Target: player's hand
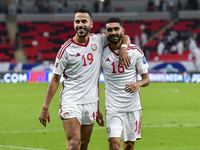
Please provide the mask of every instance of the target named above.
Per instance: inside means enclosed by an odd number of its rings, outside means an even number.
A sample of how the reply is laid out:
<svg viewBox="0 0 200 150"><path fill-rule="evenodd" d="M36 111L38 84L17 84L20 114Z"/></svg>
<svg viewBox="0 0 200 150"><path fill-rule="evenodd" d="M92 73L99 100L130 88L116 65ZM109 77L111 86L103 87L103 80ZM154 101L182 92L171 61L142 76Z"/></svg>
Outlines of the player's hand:
<svg viewBox="0 0 200 150"><path fill-rule="evenodd" d="M104 122L102 113L101 113L99 110L96 118L96 122L97 122L99 126L104 126Z"/></svg>
<svg viewBox="0 0 200 150"><path fill-rule="evenodd" d="M46 122L48 121L50 124L50 114L48 109L42 109L42 110L39 117L40 123L44 125L46 128Z"/></svg>
<svg viewBox="0 0 200 150"><path fill-rule="evenodd" d="M119 59L119 64L121 64L124 69L124 66L127 70L128 68L131 63L129 55L128 55L126 47L122 47L120 48Z"/></svg>
<svg viewBox="0 0 200 150"><path fill-rule="evenodd" d="M139 82L134 82L126 84L125 88L125 92L130 93L132 93L136 91L140 88L141 84L140 80Z"/></svg>

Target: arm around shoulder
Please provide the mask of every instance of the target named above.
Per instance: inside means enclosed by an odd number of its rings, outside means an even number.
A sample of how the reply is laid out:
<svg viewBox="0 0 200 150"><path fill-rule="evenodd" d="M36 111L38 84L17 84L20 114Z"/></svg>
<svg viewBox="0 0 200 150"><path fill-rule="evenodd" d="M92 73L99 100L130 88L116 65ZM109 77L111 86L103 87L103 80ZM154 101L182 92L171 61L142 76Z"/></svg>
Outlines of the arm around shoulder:
<svg viewBox="0 0 200 150"><path fill-rule="evenodd" d="M127 35L123 35L122 38L122 44L120 49L119 60L119 64L123 65L121 66L124 67L125 66L128 70L129 65L131 64L129 56L127 51L127 47L129 47L130 43L130 37Z"/></svg>

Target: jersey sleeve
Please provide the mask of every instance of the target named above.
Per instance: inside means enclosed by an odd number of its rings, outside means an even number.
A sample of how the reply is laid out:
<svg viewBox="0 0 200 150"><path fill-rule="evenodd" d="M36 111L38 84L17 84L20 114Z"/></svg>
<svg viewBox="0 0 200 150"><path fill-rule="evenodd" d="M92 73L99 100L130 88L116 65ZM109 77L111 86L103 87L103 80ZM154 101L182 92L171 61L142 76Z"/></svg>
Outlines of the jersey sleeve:
<svg viewBox="0 0 200 150"><path fill-rule="evenodd" d="M67 66L68 61L67 52L66 48L63 46L61 46L61 47L57 54L54 67L53 69L53 73L60 75L62 75L64 70Z"/></svg>
<svg viewBox="0 0 200 150"><path fill-rule="evenodd" d="M139 53L136 64L137 69L140 74L148 73L148 70L147 69L149 66L143 53Z"/></svg>

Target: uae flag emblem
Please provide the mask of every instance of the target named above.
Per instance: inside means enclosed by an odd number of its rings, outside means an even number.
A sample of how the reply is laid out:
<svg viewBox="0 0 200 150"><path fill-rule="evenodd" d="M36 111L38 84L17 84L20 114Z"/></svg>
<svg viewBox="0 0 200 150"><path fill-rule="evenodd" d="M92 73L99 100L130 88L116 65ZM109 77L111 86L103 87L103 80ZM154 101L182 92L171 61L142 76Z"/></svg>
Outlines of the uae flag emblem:
<svg viewBox="0 0 200 150"><path fill-rule="evenodd" d="M97 50L97 45L96 44L92 44L91 47L92 50L95 51Z"/></svg>
<svg viewBox="0 0 200 150"><path fill-rule="evenodd" d="M111 130L110 127L107 127L107 133L109 134Z"/></svg>

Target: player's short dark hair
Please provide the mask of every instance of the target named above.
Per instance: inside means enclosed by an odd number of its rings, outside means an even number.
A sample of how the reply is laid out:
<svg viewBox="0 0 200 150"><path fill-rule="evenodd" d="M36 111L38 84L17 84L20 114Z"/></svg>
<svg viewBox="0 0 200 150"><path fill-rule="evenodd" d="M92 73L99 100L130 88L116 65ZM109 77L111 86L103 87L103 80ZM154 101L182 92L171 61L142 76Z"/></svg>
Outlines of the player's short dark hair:
<svg viewBox="0 0 200 150"><path fill-rule="evenodd" d="M106 26L106 24L115 22L119 23L120 26L123 27L123 23L121 19L117 17L112 17L108 19L107 19L104 24L105 28Z"/></svg>
<svg viewBox="0 0 200 150"><path fill-rule="evenodd" d="M75 12L75 14L78 13L85 13L89 14L89 15L92 21L92 14L88 9L81 7L82 8L78 8Z"/></svg>

